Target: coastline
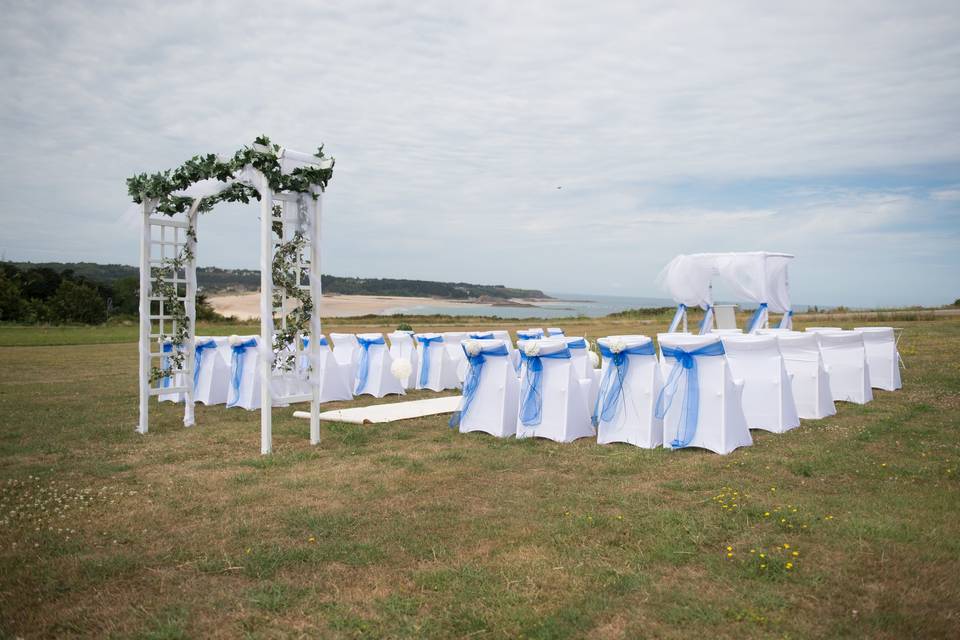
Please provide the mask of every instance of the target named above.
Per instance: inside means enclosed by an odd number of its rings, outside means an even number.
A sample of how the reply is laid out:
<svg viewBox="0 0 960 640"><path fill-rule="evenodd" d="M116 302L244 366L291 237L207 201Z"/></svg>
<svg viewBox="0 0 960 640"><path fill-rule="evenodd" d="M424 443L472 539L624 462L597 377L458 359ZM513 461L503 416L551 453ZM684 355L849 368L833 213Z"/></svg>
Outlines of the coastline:
<svg viewBox="0 0 960 640"><path fill-rule="evenodd" d="M368 315L389 315L404 312L412 308L424 306L450 308L461 308L476 304L492 304L496 306L539 308L540 299L516 299L504 300L493 303L488 300L454 300L441 298L421 297L324 294L321 303L321 316L326 317L346 317ZM259 317L259 292L241 293L209 296L208 301L217 313L226 316L233 316L240 320L251 320Z"/></svg>

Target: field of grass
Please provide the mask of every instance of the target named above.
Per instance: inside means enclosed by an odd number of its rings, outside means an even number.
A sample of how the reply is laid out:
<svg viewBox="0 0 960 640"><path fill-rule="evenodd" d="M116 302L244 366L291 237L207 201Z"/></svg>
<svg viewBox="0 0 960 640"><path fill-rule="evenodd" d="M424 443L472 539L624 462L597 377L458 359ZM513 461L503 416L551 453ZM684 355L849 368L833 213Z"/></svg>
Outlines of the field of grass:
<svg viewBox="0 0 960 640"><path fill-rule="evenodd" d="M754 432L755 445L723 457L701 450L641 450L624 445L600 446L588 439L565 445L537 440L514 441L452 432L442 416L385 425L323 424L321 446L308 445L308 421L292 419L292 408L274 410L275 455L259 457L259 413L198 406L198 427L184 430L179 406L154 404L150 435L136 435L136 327L34 329L0 326L0 570L0 637L185 638L189 637L474 638L769 638L960 638L960 317L903 321L904 390L878 393L870 405L838 404L839 414L781 435ZM665 328L666 318L563 321L568 334L652 333ZM431 318L412 322L417 330L456 326L521 328L530 324ZM326 322L332 330L388 330L394 319ZM200 333L256 332L250 327L212 325Z"/></svg>

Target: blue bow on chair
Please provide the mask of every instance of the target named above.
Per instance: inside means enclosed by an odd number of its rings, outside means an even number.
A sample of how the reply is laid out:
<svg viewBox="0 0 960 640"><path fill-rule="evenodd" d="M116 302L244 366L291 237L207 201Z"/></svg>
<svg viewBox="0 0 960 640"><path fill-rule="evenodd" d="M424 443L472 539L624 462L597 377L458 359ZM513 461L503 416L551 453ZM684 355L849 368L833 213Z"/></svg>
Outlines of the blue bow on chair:
<svg viewBox="0 0 960 640"><path fill-rule="evenodd" d="M584 338L579 338L579 339L566 342L567 349L587 349L587 344Z"/></svg>
<svg viewBox="0 0 960 640"><path fill-rule="evenodd" d="M535 426L540 424L542 419L542 385L543 359L571 359L570 349L564 348L554 353L533 355L525 355L526 372L521 393L520 419L523 426Z"/></svg>
<svg viewBox="0 0 960 640"><path fill-rule="evenodd" d="M231 389L233 397L232 402L228 402L226 406L229 407L235 406L239 401L240 389L243 373L245 354L249 348L254 348L258 345L255 337L248 340L231 346L232 353L231 362Z"/></svg>
<svg viewBox="0 0 960 640"><path fill-rule="evenodd" d="M504 344L493 347L482 348L476 355L470 355L464 347L470 367L467 373L463 388L463 400L460 410L454 412L450 419L449 424L450 428L456 428L471 406L478 389L483 367L487 357L505 357L510 354Z"/></svg>
<svg viewBox="0 0 960 640"><path fill-rule="evenodd" d="M686 351L681 348L662 347L662 354L664 358L672 357L676 360L667 380L657 399L655 414L658 419L664 418L672 403L682 376L686 378L686 392L682 402L680 425L681 429L674 440L670 444L671 449L686 447L694 438L698 424L699 410L699 374L697 366L697 357L706 356L724 356L723 344L718 341L691 351Z"/></svg>
<svg viewBox="0 0 960 640"><path fill-rule="evenodd" d="M376 338L363 338L358 336L357 339L361 349L361 355L359 363L357 378L358 379L355 394L359 395L367 384L369 371L369 350L372 345L385 345L384 337L380 336Z"/></svg>
<svg viewBox="0 0 960 640"><path fill-rule="evenodd" d="M484 333L470 333L469 336L470 338L475 340L490 339L496 338L492 332L486 332Z"/></svg>
<svg viewBox="0 0 960 640"><path fill-rule="evenodd" d="M210 339L195 344L195 356L193 380L194 390L195 390L198 383L199 375L204 351L211 349L216 348L216 343L214 339Z"/></svg>
<svg viewBox="0 0 960 640"><path fill-rule="evenodd" d="M173 346L171 342L164 342L162 346L162 353L164 354L161 358L161 369L165 371L170 367L170 358L168 354L173 353ZM162 387L167 388L171 386L171 375L165 375L162 381Z"/></svg>
<svg viewBox="0 0 960 640"><path fill-rule="evenodd" d="M591 420L594 426L598 426L600 421L611 422L616 416L619 402L623 394L623 386L629 367L629 355L655 356L654 345L651 341L643 344L627 348L616 353L601 343L599 345L601 356L609 360L601 385Z"/></svg>
<svg viewBox="0 0 960 640"><path fill-rule="evenodd" d="M421 361L421 368L419 382L421 388L425 387L429 384L430 364L429 349L431 344L444 342L442 336L427 337L425 336L417 336L417 341L423 345L423 349Z"/></svg>

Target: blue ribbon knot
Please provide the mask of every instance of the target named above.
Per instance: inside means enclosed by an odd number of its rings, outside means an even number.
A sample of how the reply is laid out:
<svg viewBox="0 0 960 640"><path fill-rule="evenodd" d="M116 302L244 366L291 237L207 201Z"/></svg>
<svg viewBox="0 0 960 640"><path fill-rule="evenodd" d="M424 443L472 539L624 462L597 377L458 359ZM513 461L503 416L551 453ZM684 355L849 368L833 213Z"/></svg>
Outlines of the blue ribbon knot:
<svg viewBox="0 0 960 640"><path fill-rule="evenodd" d="M454 428L458 427L463 417L467 412L472 404L478 389L483 367L487 357L505 357L510 354L505 345L501 344L495 347L482 348L478 354L470 355L464 346L469 366L463 388L463 402L460 410L454 412L449 421L449 427Z"/></svg>
<svg viewBox="0 0 960 640"><path fill-rule="evenodd" d="M216 343L212 338L206 341L197 343L195 346L195 356L193 380L194 390L195 390L198 383L200 369L203 357L203 352L216 347Z"/></svg>
<svg viewBox="0 0 960 640"><path fill-rule="evenodd" d="M657 399L655 414L658 419L664 418L672 403L682 377L686 378L686 392L682 402L680 425L677 436L670 444L671 448L685 448L694 438L698 424L699 410L699 374L697 366L697 357L721 356L725 354L722 343L718 341L688 352L680 347L662 347L662 354L664 358L672 357L676 360L667 380Z"/></svg>
<svg viewBox="0 0 960 640"><path fill-rule="evenodd" d="M521 423L525 426L535 426L540 424L542 419L542 385L543 359L571 359L570 349L564 348L554 353L533 355L525 355L524 359L526 363L526 374L521 392L521 400L520 415Z"/></svg>
<svg viewBox="0 0 960 640"><path fill-rule="evenodd" d="M603 344L599 345L601 355L608 360L608 365L603 378L591 420L595 428L601 422L611 422L616 416L620 401L623 396L623 387L629 367L629 356L634 355L641 356L655 356L652 340L643 344L630 347L615 353Z"/></svg>
<svg viewBox="0 0 960 640"><path fill-rule="evenodd" d="M355 394L359 395L367 384L369 371L369 350L372 345L385 345L384 337L380 336L375 338L368 338L356 337L361 348L361 355L358 370L357 378L358 382L356 387Z"/></svg>
<svg viewBox="0 0 960 640"><path fill-rule="evenodd" d="M423 349L421 361L421 367L419 383L419 387L423 388L427 386L429 382L430 364L429 349L431 344L444 342L442 336L429 337L421 336L417 336L417 341L423 345Z"/></svg>
<svg viewBox="0 0 960 640"><path fill-rule="evenodd" d="M235 406L239 401L240 384L242 380L245 356L247 350L257 346L257 342L256 338L250 338L249 340L236 344L231 347L232 354L231 359L231 388L233 397L232 401L227 403L227 407Z"/></svg>

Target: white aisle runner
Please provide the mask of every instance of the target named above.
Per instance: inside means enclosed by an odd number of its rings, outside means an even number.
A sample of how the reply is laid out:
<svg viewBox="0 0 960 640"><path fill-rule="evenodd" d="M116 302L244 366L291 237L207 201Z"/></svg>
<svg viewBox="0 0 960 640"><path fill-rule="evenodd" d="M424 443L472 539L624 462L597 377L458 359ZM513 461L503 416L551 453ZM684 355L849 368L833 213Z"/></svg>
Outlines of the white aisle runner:
<svg viewBox="0 0 960 640"><path fill-rule="evenodd" d="M371 423L384 423L446 413L452 413L458 409L462 396L455 395L446 397L381 404L322 412L319 417L321 421L332 421L358 424ZM311 413L303 411L294 411L294 417L309 419Z"/></svg>

